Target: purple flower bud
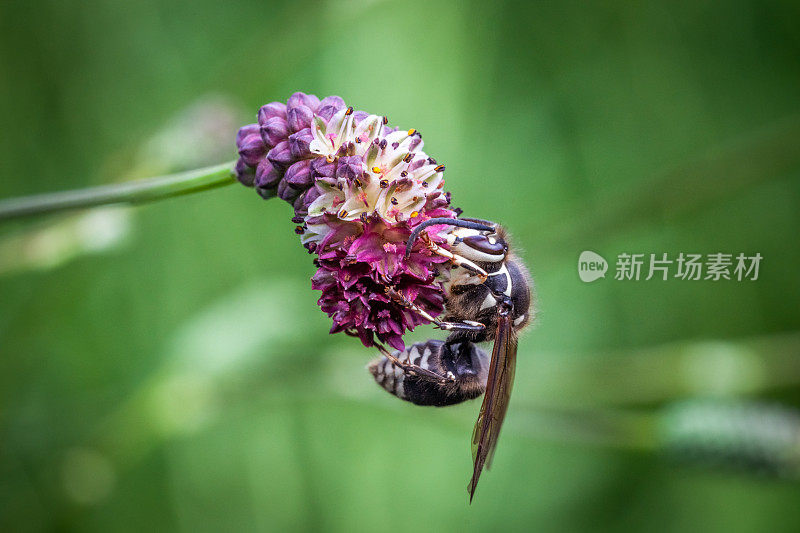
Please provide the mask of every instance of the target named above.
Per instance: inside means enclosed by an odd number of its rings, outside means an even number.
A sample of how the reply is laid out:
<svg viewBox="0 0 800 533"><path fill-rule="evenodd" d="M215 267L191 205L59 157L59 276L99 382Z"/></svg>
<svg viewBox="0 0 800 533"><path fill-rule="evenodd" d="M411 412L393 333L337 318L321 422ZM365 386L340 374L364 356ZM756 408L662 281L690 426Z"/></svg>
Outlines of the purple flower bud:
<svg viewBox="0 0 800 533"><path fill-rule="evenodd" d="M267 120L261 127L261 136L265 143L270 146L273 147L288 137L289 131L287 121L281 118L275 117Z"/></svg>
<svg viewBox="0 0 800 533"><path fill-rule="evenodd" d="M240 147L245 137L259 132L259 128L258 124L250 124L240 128L237 133L236 141L237 147Z"/></svg>
<svg viewBox="0 0 800 533"><path fill-rule="evenodd" d="M249 187L253 186L255 176L255 172L253 168L249 166L240 158L237 162L235 166L235 172L238 180L244 185Z"/></svg>
<svg viewBox="0 0 800 533"><path fill-rule="evenodd" d="M296 159L301 159L309 157L312 155L309 149L309 143L314 139L310 128L306 128L289 136L289 141L292 157Z"/></svg>
<svg viewBox="0 0 800 533"><path fill-rule="evenodd" d="M301 192L289 186L286 180L281 180L277 188L277 195L282 199L288 202L293 203L296 198L301 194Z"/></svg>
<svg viewBox="0 0 800 533"><path fill-rule="evenodd" d="M287 121L291 131L296 132L306 128L310 128L313 117L313 112L309 107L302 105L296 107L290 108L287 114Z"/></svg>
<svg viewBox="0 0 800 533"><path fill-rule="evenodd" d="M307 194L304 192L294 200L293 205L294 210L296 215L302 213L303 215L307 214L307 209L304 210L303 205L304 207L304 196Z"/></svg>
<svg viewBox="0 0 800 533"><path fill-rule="evenodd" d="M277 189L274 187L270 188L266 188L256 187L257 192L262 198L266 200L275 197L277 194Z"/></svg>
<svg viewBox="0 0 800 533"><path fill-rule="evenodd" d="M356 178L360 178L364 171L361 157L357 156L346 156L340 157L336 173L336 177L345 179L351 184Z"/></svg>
<svg viewBox="0 0 800 533"><path fill-rule="evenodd" d="M300 106L305 106L310 108L313 113L319 106L320 100L314 95L310 95L300 92L296 92L288 99L287 106L287 112L292 108Z"/></svg>
<svg viewBox="0 0 800 533"><path fill-rule="evenodd" d="M316 180L318 179L331 184L335 183L336 163L334 162L327 162L325 158L316 158L312 160L311 167L312 177Z"/></svg>
<svg viewBox="0 0 800 533"><path fill-rule="evenodd" d="M282 141L269 151L266 158L276 167L285 168L293 162L290 147L288 141Z"/></svg>
<svg viewBox="0 0 800 533"><path fill-rule="evenodd" d="M346 107L345 101L339 96L332 95L322 99L319 104L319 108L327 106L331 106L336 107L337 111L345 107Z"/></svg>
<svg viewBox="0 0 800 533"><path fill-rule="evenodd" d="M294 203L295 213L296 217L300 217L301 222L308 213L308 209L321 194L319 190L315 187L311 187L299 196Z"/></svg>
<svg viewBox="0 0 800 533"><path fill-rule="evenodd" d="M258 122L262 127L266 122L266 121L272 118L276 118L286 119L286 105L279 102L272 102L261 107L258 113Z"/></svg>
<svg viewBox="0 0 800 533"><path fill-rule="evenodd" d="M303 191L313 185L313 178L310 171L310 160L302 160L291 165L287 170L284 177L284 181L290 186L298 190Z"/></svg>
<svg viewBox="0 0 800 533"><path fill-rule="evenodd" d="M326 106L322 106L317 110L316 114L320 117L326 122L330 121L331 117L337 112L341 109L330 105Z"/></svg>
<svg viewBox="0 0 800 533"><path fill-rule="evenodd" d="M353 120L356 125L365 119L369 116L369 113L359 110L353 113Z"/></svg>
<svg viewBox="0 0 800 533"><path fill-rule="evenodd" d="M244 137L239 145L239 153L245 163L254 168L267 151L267 147L264 143L260 135L254 134L249 134Z"/></svg>
<svg viewBox="0 0 800 533"><path fill-rule="evenodd" d="M346 107L344 100L337 96L330 96L323 99L320 103L319 107L315 113L326 121L329 121L334 114L340 110Z"/></svg>
<svg viewBox="0 0 800 533"><path fill-rule="evenodd" d="M303 196L304 202L303 206L307 210L310 205L322 194L317 187L312 187L306 191Z"/></svg>
<svg viewBox="0 0 800 533"><path fill-rule="evenodd" d="M255 172L255 178L254 182L257 187L262 188L275 188L282 177L282 172L272 166L272 164L267 159L263 159L258 165Z"/></svg>

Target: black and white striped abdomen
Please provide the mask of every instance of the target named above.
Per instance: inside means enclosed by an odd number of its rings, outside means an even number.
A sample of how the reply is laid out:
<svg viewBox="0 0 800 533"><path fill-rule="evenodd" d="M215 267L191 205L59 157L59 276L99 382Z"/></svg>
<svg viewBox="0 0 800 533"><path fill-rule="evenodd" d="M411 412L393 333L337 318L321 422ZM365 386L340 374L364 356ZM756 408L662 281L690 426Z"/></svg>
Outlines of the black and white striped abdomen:
<svg viewBox="0 0 800 533"><path fill-rule="evenodd" d="M398 351L393 352L394 356L403 363L413 364L436 373L442 376L441 353L444 348L444 341L431 339L425 342L414 344L402 352ZM386 390L402 399L408 399L406 393L406 379L414 376L406 376L403 369L397 366L384 356L373 361L368 368L373 375L377 383Z"/></svg>
<svg viewBox="0 0 800 533"><path fill-rule="evenodd" d="M448 379L445 383L426 377L408 373L384 356L374 360L368 367L378 384L386 390L399 398L419 405L438 406L450 405L480 396L485 389L487 376L488 355L470 342L449 344L439 340L432 339L425 342L417 343L402 351L396 351L392 354L402 363L414 365Z"/></svg>

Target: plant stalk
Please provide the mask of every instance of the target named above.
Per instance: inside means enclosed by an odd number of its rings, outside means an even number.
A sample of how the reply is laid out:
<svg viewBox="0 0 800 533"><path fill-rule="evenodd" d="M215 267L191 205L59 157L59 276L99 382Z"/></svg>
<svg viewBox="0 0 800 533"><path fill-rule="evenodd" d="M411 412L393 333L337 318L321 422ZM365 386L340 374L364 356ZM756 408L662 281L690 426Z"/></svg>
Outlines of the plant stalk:
<svg viewBox="0 0 800 533"><path fill-rule="evenodd" d="M29 216L53 213L68 210L92 207L102 205L123 203L136 204L193 193L228 185L236 181L233 171L233 162L222 164L184 172L123 183L117 183L82 189L0 200L0 222Z"/></svg>

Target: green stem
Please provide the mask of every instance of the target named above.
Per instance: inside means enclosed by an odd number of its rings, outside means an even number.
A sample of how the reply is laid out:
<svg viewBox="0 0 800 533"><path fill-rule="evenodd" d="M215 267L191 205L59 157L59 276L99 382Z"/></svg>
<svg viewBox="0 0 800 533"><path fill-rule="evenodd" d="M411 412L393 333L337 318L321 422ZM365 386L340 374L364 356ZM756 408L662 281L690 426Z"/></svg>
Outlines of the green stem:
<svg viewBox="0 0 800 533"><path fill-rule="evenodd" d="M97 187L0 200L0 221L73 209L120 203L137 204L202 191L227 185L235 182L232 163L226 163L185 172L123 183L111 184Z"/></svg>

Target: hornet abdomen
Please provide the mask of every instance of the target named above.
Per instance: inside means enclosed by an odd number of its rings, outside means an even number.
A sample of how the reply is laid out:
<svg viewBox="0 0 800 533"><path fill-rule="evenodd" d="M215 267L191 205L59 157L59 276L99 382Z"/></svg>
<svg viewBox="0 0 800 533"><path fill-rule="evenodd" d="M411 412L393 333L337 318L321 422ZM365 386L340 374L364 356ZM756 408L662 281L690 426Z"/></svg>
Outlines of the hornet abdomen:
<svg viewBox="0 0 800 533"><path fill-rule="evenodd" d="M368 367L378 384L397 397L418 405L433 406L444 406L451 405L479 397L485 391L488 372L489 357L486 353L471 342L462 342L449 344L440 340L431 339L427 341L414 344L403 351L395 351L393 355L402 363L416 366L442 377L442 381L426 376L406 372L385 356L375 359Z"/></svg>

